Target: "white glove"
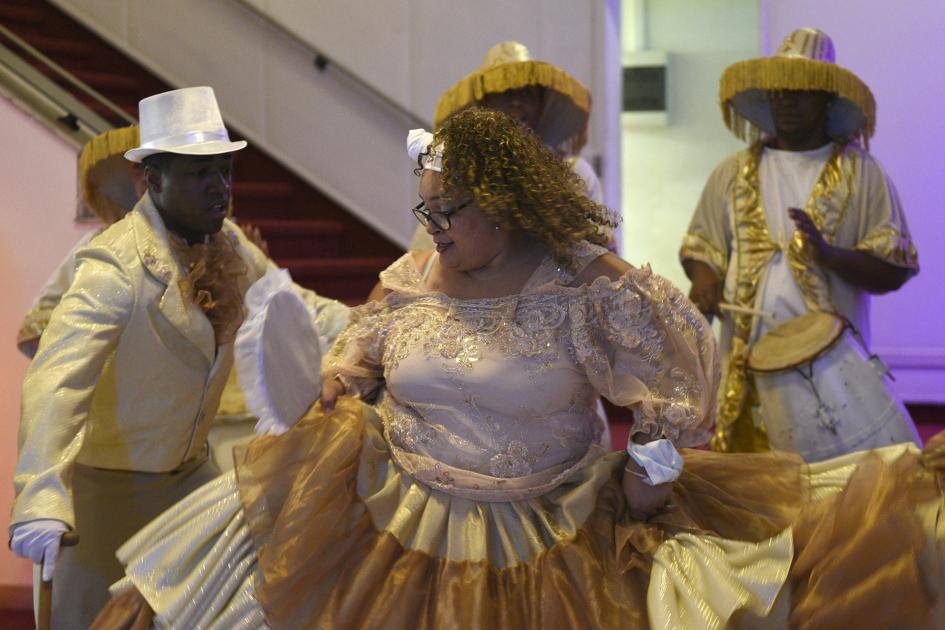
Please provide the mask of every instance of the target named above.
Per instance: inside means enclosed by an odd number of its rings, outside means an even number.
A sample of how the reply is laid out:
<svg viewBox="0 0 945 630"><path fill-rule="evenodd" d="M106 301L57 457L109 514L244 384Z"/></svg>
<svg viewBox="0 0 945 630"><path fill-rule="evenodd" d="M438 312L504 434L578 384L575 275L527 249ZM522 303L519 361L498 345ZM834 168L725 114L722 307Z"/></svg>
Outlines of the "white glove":
<svg viewBox="0 0 945 630"><path fill-rule="evenodd" d="M289 430L320 396L321 382L321 344L309 310L294 291L290 275L285 269L270 271L247 290L245 301L248 313L237 333L235 344L236 368L240 386L244 394L247 407L258 419L255 429L256 435L279 435Z"/></svg>
<svg viewBox="0 0 945 630"><path fill-rule="evenodd" d="M16 555L26 558L37 564L42 563L42 581L48 581L52 579L59 551L61 538L63 534L69 531L69 527L61 521L53 519L40 519L15 525L10 544L11 549Z"/></svg>
<svg viewBox="0 0 945 630"><path fill-rule="evenodd" d="M647 484L653 486L673 481L678 478L683 468L683 459L670 441L666 439L660 439L644 444L631 443L627 449L630 457L646 471L647 475L642 481Z"/></svg>

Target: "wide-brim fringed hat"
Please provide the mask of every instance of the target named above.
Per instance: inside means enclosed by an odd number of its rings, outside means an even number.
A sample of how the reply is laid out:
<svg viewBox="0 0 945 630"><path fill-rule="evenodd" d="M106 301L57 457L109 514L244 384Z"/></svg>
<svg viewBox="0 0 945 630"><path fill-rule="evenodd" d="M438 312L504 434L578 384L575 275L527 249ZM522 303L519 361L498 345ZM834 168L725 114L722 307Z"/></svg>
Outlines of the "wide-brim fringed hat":
<svg viewBox="0 0 945 630"><path fill-rule="evenodd" d="M486 55L483 65L446 90L440 97L435 110L434 127L438 128L449 117L466 108L482 101L487 95L534 86L545 87L543 108L536 133L550 146L558 148L564 145L566 152L577 154L586 142L587 126L591 109L590 91L579 81L563 70L552 64L531 59L527 47L515 41L506 41L492 47Z"/></svg>
<svg viewBox="0 0 945 630"><path fill-rule="evenodd" d="M108 130L89 140L84 146L79 157L78 174L81 191L85 203L98 219L107 224L113 223L119 219L137 203L138 197L134 187L129 165L124 157L125 153L139 145L139 130L137 125Z"/></svg>
<svg viewBox="0 0 945 630"><path fill-rule="evenodd" d="M744 140L754 141L764 137L774 136L776 132L768 98L768 91L785 90L799 90L826 91L836 96L827 114L826 132L834 139L858 139L865 147L876 128L876 106L874 97L868 86L852 72L836 64L834 44L827 34L815 28L801 28L789 34L774 56L741 61L730 66L723 72L720 82L720 102L725 123L734 134Z"/></svg>
<svg viewBox="0 0 945 630"><path fill-rule="evenodd" d="M225 126L212 88L204 86L186 88L165 92L142 99L139 103L140 146L125 153L125 158L133 162L139 162L147 156L158 153L170 153L186 155L215 155L237 151L247 146L245 141L231 141Z"/></svg>

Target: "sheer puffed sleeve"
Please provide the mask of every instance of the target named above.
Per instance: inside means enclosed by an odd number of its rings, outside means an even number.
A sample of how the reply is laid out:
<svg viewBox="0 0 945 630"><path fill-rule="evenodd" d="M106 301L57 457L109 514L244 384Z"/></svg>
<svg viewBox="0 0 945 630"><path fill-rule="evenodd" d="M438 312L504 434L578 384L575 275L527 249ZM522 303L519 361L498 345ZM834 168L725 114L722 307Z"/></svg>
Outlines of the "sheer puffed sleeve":
<svg viewBox="0 0 945 630"><path fill-rule="evenodd" d="M714 399L718 382L718 368L714 338L707 322L690 301L668 281L647 269L632 269L614 282L603 276L583 288L580 297L571 301L569 310L574 355L598 392L615 404L632 410L634 418L629 439L642 442L660 438L670 439L677 447L692 447L709 441L714 420Z"/></svg>
<svg viewBox="0 0 945 630"><path fill-rule="evenodd" d="M387 302L372 301L351 309L349 324L338 337L330 352L323 361L323 377L326 381L333 378L340 380L346 386L346 393L370 401L384 384L384 372L382 361L388 323L391 309Z"/></svg>

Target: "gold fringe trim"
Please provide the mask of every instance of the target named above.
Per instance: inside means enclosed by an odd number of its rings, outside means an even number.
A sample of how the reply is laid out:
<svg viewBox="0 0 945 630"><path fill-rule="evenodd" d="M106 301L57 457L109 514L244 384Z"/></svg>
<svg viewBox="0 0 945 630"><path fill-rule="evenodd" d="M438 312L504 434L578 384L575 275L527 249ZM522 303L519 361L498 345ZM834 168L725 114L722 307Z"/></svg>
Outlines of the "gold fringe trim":
<svg viewBox="0 0 945 630"><path fill-rule="evenodd" d="M732 203L736 241L734 255L738 264L735 293L732 303L747 309L754 308L761 275L778 248L771 238L761 196L759 166L763 145L755 144L748 151L744 160L740 165L732 191ZM748 344L753 322L752 315L736 311L733 315L734 330L718 402L716 431L711 441L711 449L723 452L733 452L749 443L755 443L755 439L745 439L744 436L753 435L753 423L745 408L750 389L749 375L747 369ZM735 439L740 434L743 439Z"/></svg>
<svg viewBox="0 0 945 630"><path fill-rule="evenodd" d="M869 139L875 133L876 117L876 103L870 88L852 72L836 64L794 57L773 57L747 60L736 63L726 69L720 80L720 103L725 124L740 139L754 142L760 138L760 130L736 111L732 99L739 93L750 90L821 90L834 93L858 106L867 120L854 137L867 149Z"/></svg>
<svg viewBox="0 0 945 630"><path fill-rule="evenodd" d="M551 89L567 97L573 105L584 113L585 122L589 116L591 107L590 93L586 86L563 70L549 63L538 61L523 61L501 64L474 71L444 92L438 101L435 112L434 127L438 128L447 118L461 110L480 101L487 95L536 85Z"/></svg>
<svg viewBox="0 0 945 630"><path fill-rule="evenodd" d="M121 208L105 196L100 194L98 188L91 175L92 171L101 161L123 155L127 151L136 147L140 144L139 126L135 125L113 129L97 136L85 144L79 157L79 180L86 203L99 219L109 225L122 216L127 209Z"/></svg>

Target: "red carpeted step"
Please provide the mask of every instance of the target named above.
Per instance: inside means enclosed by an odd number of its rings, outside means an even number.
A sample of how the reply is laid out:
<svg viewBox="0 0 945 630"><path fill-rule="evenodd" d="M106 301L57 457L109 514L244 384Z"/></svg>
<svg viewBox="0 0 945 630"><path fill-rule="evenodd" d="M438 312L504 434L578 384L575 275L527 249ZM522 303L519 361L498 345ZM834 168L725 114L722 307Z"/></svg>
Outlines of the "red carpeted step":
<svg viewBox="0 0 945 630"><path fill-rule="evenodd" d="M258 175L257 171L245 165L238 153L235 164L235 177L233 185L234 212L239 219L254 221L258 219L282 219L287 218L286 212L292 207L297 188L291 183L283 181L261 181L247 179Z"/></svg>
<svg viewBox="0 0 945 630"><path fill-rule="evenodd" d="M16 2L4 2L0 3L0 23L8 27L16 25L21 26L42 26L46 15L41 6L20 0Z"/></svg>
<svg viewBox="0 0 945 630"><path fill-rule="evenodd" d="M234 211L238 220L256 224L269 243L272 256L288 265L300 282L328 296L354 303L362 302L377 280L377 274L402 252L398 247L289 169L252 144L236 155L234 181ZM0 0L0 22L131 115L136 116L139 99L173 88L46 0ZM119 126L127 123L76 89L63 85L73 96L114 125ZM229 127L234 140L242 137L237 129Z"/></svg>
<svg viewBox="0 0 945 630"><path fill-rule="evenodd" d="M325 296L343 300L357 299L364 300L378 280L378 274L393 262L394 258L378 257L351 257L347 258L313 259L276 259L277 264L288 269L296 282Z"/></svg>
<svg viewBox="0 0 945 630"><path fill-rule="evenodd" d="M321 220L254 219L237 219L241 223L246 223L257 227L268 245L270 256L274 259L327 258L342 256L345 237L344 225L340 221Z"/></svg>
<svg viewBox="0 0 945 630"><path fill-rule="evenodd" d="M130 94L135 96L141 89L138 81L134 76L80 69L75 69L70 72L78 79L100 93L110 94L110 100L116 97Z"/></svg>
<svg viewBox="0 0 945 630"><path fill-rule="evenodd" d="M69 59L77 61L86 60L94 54L94 47L87 43L81 41L61 38L44 34L39 32L31 32L25 31L20 36L28 43L47 56L55 56L62 61ZM0 23L3 19L0 14Z"/></svg>

